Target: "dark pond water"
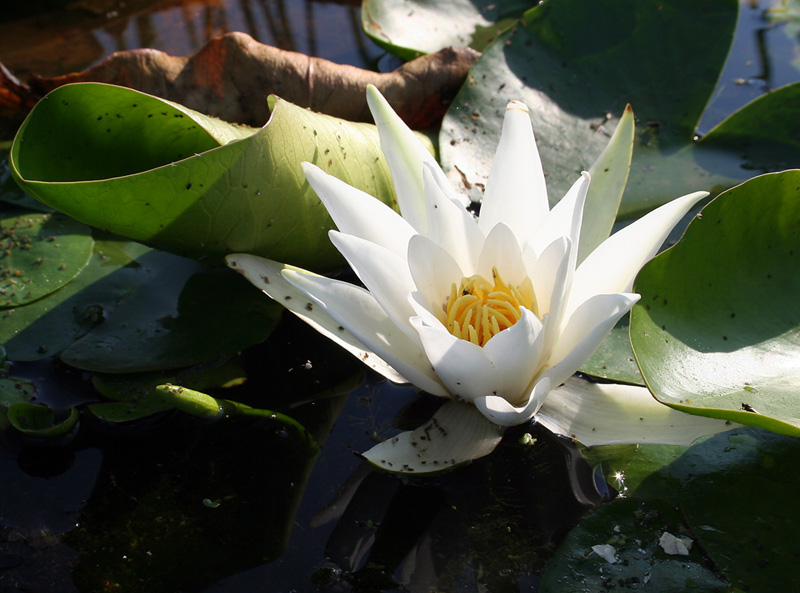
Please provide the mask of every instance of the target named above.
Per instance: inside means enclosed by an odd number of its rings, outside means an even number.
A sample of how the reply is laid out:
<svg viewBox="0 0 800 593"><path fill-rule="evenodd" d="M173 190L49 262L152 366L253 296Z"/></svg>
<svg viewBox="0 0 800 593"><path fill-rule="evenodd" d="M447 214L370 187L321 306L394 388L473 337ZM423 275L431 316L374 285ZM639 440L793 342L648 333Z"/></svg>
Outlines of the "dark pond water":
<svg viewBox="0 0 800 593"><path fill-rule="evenodd" d="M75 436L46 446L5 433L0 444L0 591L65 592L222 592L400 591L507 592L536 590L539 574L556 545L583 514L615 493L578 456L571 446L528 426L510 432L496 453L457 472L431 479L401 479L368 469L356 454L400 428L416 427L438 402L419 398L414 390L385 384L295 320L286 319L267 342L243 354L250 381L224 397L285 412L304 423L323 447L318 454L284 424L268 419L232 419L204 424L178 412L119 427L85 417ZM278 0L143 1L74 3L69 10L8 13L0 26L0 61L19 74L55 75L84 69L115 50L154 46L177 56L193 53L211 37L230 30L246 31L261 42L367 68L388 69L397 64L361 32L359 7L353 3ZM736 46L700 130L705 131L754 96L793 80L796 43L783 27L771 27L763 18L766 2L744 3ZM39 400L61 405L92 400L96 395L86 377L52 360L13 365L14 374L36 380ZM527 430L538 440L535 448L520 443Z"/></svg>

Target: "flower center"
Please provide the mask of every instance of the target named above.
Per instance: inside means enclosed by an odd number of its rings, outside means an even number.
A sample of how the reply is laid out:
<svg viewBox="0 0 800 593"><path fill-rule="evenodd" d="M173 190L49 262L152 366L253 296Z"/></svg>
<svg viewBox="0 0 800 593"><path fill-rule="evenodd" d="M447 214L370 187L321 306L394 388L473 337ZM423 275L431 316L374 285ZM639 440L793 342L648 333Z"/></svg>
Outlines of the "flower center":
<svg viewBox="0 0 800 593"><path fill-rule="evenodd" d="M527 276L518 286L505 282L498 272L496 267L492 267L492 281L478 275L462 278L460 285L452 284L451 291L443 306L446 317L444 321L450 333L459 338L467 340L482 347L497 333L514 325L521 317L521 307L525 307L538 316L538 309L531 281Z"/></svg>

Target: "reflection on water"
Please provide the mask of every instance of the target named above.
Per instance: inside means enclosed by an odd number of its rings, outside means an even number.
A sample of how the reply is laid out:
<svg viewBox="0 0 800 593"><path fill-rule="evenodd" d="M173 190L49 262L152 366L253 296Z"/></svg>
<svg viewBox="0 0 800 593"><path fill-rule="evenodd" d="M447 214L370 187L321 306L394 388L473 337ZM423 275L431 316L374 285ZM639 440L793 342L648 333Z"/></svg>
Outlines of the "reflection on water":
<svg viewBox="0 0 800 593"><path fill-rule="evenodd" d="M360 3L356 1L334 2L322 0L139 0L119 1L85 0L81 3L69 3L66 8L0 23L0 62L24 78L29 73L51 76L84 70L116 51L140 48L155 48L177 56L189 55L201 48L210 38L232 31L246 32L261 43L361 67L373 68L384 52L372 43L362 31L360 23Z"/></svg>

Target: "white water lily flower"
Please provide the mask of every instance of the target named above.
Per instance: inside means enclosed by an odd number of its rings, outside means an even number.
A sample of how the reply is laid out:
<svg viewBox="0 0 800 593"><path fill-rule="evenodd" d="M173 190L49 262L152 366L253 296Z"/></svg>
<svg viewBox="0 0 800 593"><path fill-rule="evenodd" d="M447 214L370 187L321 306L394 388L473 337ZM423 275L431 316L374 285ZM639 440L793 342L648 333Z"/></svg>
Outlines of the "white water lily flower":
<svg viewBox="0 0 800 593"><path fill-rule="evenodd" d="M381 202L304 162L304 173L339 229L329 236L367 289L247 254L229 255L228 262L258 287L392 381L409 382L430 394L450 398L426 425L381 443L363 455L372 462L391 471L435 471L488 454L498 444L505 428L535 419L548 429L590 445L605 443L689 443L699 436L727 429L725 422L683 414L656 402L645 387L594 384L571 378L640 296L629 293L639 268L654 255L674 225L706 192L699 192L671 201L606 239L619 203L620 188L606 203L592 204L593 219L582 220L591 176L585 171L551 211L527 107L513 100L507 107L501 138L477 222L449 184L437 163L372 86L366 94L394 180L401 216ZM604 158L617 169L616 179L624 185L632 149L633 115L627 110Z"/></svg>

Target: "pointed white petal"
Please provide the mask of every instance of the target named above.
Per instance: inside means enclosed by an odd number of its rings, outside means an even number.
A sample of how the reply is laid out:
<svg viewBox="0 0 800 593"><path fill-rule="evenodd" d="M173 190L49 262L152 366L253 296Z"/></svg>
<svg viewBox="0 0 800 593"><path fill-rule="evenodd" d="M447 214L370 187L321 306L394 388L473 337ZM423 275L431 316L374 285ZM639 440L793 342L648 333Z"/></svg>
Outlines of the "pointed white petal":
<svg viewBox="0 0 800 593"><path fill-rule="evenodd" d="M552 378L554 385L558 385L569 377L588 360L616 323L641 297L637 294L624 293L596 295L582 304L567 320L550 353L550 357L546 363L549 368L545 373Z"/></svg>
<svg viewBox="0 0 800 593"><path fill-rule="evenodd" d="M294 270L299 273L312 274L298 268L248 254L233 254L226 257L227 265L240 272L253 284L322 334L361 360L368 366L390 380L399 383L409 382L406 378L346 330L321 307L316 307L314 302L303 292L288 282L282 275L283 270Z"/></svg>
<svg viewBox="0 0 800 593"><path fill-rule="evenodd" d="M313 308L320 307L341 326L346 329L359 341L396 370L402 376L419 388L435 395L447 396L447 391L439 380L420 346L395 325L369 292L354 285L320 276L314 276L293 270L284 270L283 277L313 300Z"/></svg>
<svg viewBox="0 0 800 593"><path fill-rule="evenodd" d="M436 166L430 166L427 162L422 165L428 169L437 185L444 195L457 204L461 209L466 210L471 204L471 200L465 195L458 193L453 187L440 167ZM470 216L477 225L477 221L470 213Z"/></svg>
<svg viewBox="0 0 800 593"><path fill-rule="evenodd" d="M479 225L485 236L499 223L507 223L521 242L525 242L549 212L549 205L544 175L532 128L528 109L523 103L514 100L508 104L499 143L487 182L486 191L482 201Z"/></svg>
<svg viewBox="0 0 800 593"><path fill-rule="evenodd" d="M630 291L635 277L641 267L654 256L671 230L698 200L706 196L708 192L697 192L676 199L658 208L611 236L591 253L577 269L573 283L568 308L568 314L593 295L604 293L616 293Z"/></svg>
<svg viewBox="0 0 800 593"><path fill-rule="evenodd" d="M495 424L506 427L519 425L527 422L534 416L552 388L552 382L546 377L537 381L530 394L526 404L519 406L514 406L502 397L491 396L476 398L473 402L479 411L489 420Z"/></svg>
<svg viewBox="0 0 800 593"><path fill-rule="evenodd" d="M326 173L314 165L304 162L302 164L307 180L322 202L339 230L344 233L354 235L382 246L405 258L409 238L415 233L413 227L396 212L379 200Z"/></svg>
<svg viewBox="0 0 800 593"><path fill-rule="evenodd" d="M459 402L448 401L438 410L430 421L413 431L405 432L377 445L362 455L369 461L382 469L397 472L430 473L444 470L459 464L482 457L492 452L501 440L504 430L488 421L471 405Z"/></svg>
<svg viewBox="0 0 800 593"><path fill-rule="evenodd" d="M598 246L608 237L615 221L630 169L633 149L635 125L632 108L628 104L606 148L589 170L592 180L587 196L579 245L578 262L579 264Z"/></svg>
<svg viewBox="0 0 800 593"><path fill-rule="evenodd" d="M575 378L567 381L565 385L552 391L537 414L537 421L551 431L577 440L587 446L634 443L688 445L699 437L725 431L740 426L728 421L687 414L673 409L656 401L645 387L614 384L596 384Z"/></svg>
<svg viewBox="0 0 800 593"><path fill-rule="evenodd" d="M493 364L501 381L498 391L490 395L499 395L507 400L518 404L527 402L531 383L538 369L542 352L543 342L542 322L530 311L523 307L521 318L513 326L496 334L483 347L484 354Z"/></svg>
<svg viewBox="0 0 800 593"><path fill-rule="evenodd" d="M415 235L409 243L408 258L408 266L417 289L426 298L428 307L440 307L450 294L453 282L458 285L464 275L462 270L451 254L428 238L422 235Z"/></svg>
<svg viewBox="0 0 800 593"><path fill-rule="evenodd" d="M484 241L484 237L472 215L459 203L449 198L435 179L436 170L426 164L424 168L424 175L428 228L428 235L432 241L439 245L452 255L463 270L474 270L477 264L478 256Z"/></svg>
<svg viewBox="0 0 800 593"><path fill-rule="evenodd" d="M412 325L417 329L426 355L437 375L454 397L469 401L479 396L489 395L500 390L501 379L493 363L489 360L481 347L470 342L456 337L449 333L443 325L429 313L418 308L419 316L411 319Z"/></svg>
<svg viewBox="0 0 800 593"><path fill-rule="evenodd" d="M381 246L354 236L331 231L330 238L335 247L339 250L372 295L396 326L412 337L417 333L408 324L408 319L415 314L408 302L408 296L415 288L406 260Z"/></svg>
<svg viewBox="0 0 800 593"><path fill-rule="evenodd" d="M544 249L539 258L531 258L535 263L529 272L536 297L540 316L549 313L555 304L559 303L563 298L567 288L570 241L567 237L559 237ZM532 249L527 246L525 253L526 258Z"/></svg>
<svg viewBox="0 0 800 593"><path fill-rule="evenodd" d="M535 229L529 240L537 254L541 254L545 248L558 238L564 236L569 237L573 245L578 245L583 217L583 213L587 192L590 186L590 175L584 171L580 178L575 182L567 193L553 208L545 218Z"/></svg>
<svg viewBox="0 0 800 593"><path fill-rule="evenodd" d="M427 234L427 225L424 199L423 162L436 168L440 167L434 158L399 117L376 88L370 84L367 88L367 102L378 129L382 150L391 170L400 210L404 218L421 234Z"/></svg>
<svg viewBox="0 0 800 593"><path fill-rule="evenodd" d="M492 268L496 267L503 279L516 285L520 284L527 274L527 270L523 260L521 247L514 233L509 226L503 223L498 223L489 231L478 259L478 266L475 272L465 271L468 276L476 272L488 280L492 280Z"/></svg>

